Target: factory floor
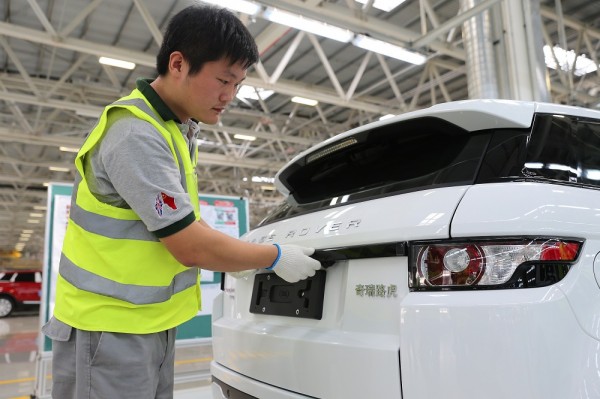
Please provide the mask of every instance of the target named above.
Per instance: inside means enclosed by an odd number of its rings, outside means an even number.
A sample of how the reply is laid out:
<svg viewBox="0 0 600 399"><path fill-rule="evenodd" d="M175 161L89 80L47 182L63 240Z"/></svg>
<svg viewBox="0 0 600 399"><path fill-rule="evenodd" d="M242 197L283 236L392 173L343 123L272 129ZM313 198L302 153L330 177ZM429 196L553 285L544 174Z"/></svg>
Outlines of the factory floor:
<svg viewBox="0 0 600 399"><path fill-rule="evenodd" d="M0 399L29 399L35 394L36 384L36 362L38 350L37 341L40 326L37 307L18 311L7 317L0 319ZM175 369L176 381L175 399L208 399L212 398L210 389L209 368L212 357L212 348L205 344L178 349L176 353ZM177 375L190 375L195 377L178 381ZM51 374L45 377L51 379Z"/></svg>

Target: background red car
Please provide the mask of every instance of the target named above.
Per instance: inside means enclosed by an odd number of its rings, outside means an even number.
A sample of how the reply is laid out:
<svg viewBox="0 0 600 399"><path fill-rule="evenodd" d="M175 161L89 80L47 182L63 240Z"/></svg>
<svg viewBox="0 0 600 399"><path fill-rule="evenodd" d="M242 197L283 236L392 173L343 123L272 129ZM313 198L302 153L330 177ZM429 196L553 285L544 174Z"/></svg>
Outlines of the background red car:
<svg viewBox="0 0 600 399"><path fill-rule="evenodd" d="M16 307L24 305L40 305L42 277L40 270L7 270L5 271L0 271L0 318L10 315Z"/></svg>

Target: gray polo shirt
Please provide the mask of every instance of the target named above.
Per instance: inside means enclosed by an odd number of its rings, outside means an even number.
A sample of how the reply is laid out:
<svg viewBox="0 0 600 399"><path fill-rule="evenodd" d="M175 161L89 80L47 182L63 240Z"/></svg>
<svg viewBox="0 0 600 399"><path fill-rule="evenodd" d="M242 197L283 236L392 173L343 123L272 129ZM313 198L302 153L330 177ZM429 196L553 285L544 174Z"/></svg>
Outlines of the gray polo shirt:
<svg viewBox="0 0 600 399"><path fill-rule="evenodd" d="M126 110L114 109L110 111L106 134L84 160L85 177L94 196L102 202L118 207L132 209L141 219L150 231L160 238L176 233L195 221L194 210L188 195L182 187L180 173L167 143L161 133L155 129L151 123L138 119ZM196 140L199 130L198 124L191 120L181 123L150 85L150 80L137 79L137 87L165 121L175 120L192 154L197 148Z"/></svg>

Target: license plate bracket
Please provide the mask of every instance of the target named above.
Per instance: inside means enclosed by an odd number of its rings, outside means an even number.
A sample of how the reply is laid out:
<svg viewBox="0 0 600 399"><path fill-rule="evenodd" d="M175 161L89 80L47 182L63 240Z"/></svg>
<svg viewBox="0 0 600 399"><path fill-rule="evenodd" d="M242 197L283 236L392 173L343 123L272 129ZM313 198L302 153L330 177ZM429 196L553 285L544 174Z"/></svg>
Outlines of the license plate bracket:
<svg viewBox="0 0 600 399"><path fill-rule="evenodd" d="M322 316L326 274L325 270L318 270L314 276L295 283L289 283L282 279L274 273L263 273L255 275L250 308L250 313L313 319L320 320Z"/></svg>

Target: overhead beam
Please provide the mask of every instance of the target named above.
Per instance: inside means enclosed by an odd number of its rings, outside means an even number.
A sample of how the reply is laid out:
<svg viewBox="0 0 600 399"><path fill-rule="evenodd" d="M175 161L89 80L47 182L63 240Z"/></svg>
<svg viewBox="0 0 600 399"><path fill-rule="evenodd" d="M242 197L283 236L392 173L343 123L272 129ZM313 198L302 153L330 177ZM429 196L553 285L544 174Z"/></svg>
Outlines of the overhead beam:
<svg viewBox="0 0 600 399"><path fill-rule="evenodd" d="M155 67L155 57L149 54L107 45L103 45L83 40L71 38L56 39L43 32L13 24L0 21L0 34L8 37L12 37L87 54L98 56L105 56L129 61L149 67ZM369 112L385 114L395 112L391 108L362 101L344 99L335 92L326 90L316 86L309 86L301 85L295 82L278 80L277 84L271 84L258 77L249 76L244 83L251 86L269 89L292 96L300 96L313 98L326 103ZM75 111L79 109L89 113L94 111L97 107L73 103L70 109ZM39 98L34 104L42 106L47 105ZM58 104L57 108L65 109Z"/></svg>
<svg viewBox="0 0 600 399"><path fill-rule="evenodd" d="M240 158L219 154L205 152L199 149L199 164L211 166L215 165L220 166L270 170L271 171L278 171L284 164L279 162L274 162L270 159L262 159ZM4 128L0 128L0 141L19 142L29 144L59 146L80 147L83 142L83 138L71 138L45 135L43 136L35 136L21 133ZM0 181L4 181L4 176L0 176ZM19 182L18 178L9 180ZM279 139L285 140L285 135ZM45 182L36 180L35 183Z"/></svg>
<svg viewBox="0 0 600 399"><path fill-rule="evenodd" d="M589 37L600 40L600 29L598 29L586 24L583 24L579 21L571 17L565 16L558 16L554 9L546 6L540 6L540 10L541 14L544 18L550 19L557 22L561 19L564 25L570 28L578 31L583 30L587 33Z"/></svg>
<svg viewBox="0 0 600 399"><path fill-rule="evenodd" d="M39 199L47 199L47 191L43 190L26 190L11 188L0 187L0 196L4 196L9 195L7 196L24 197L31 197ZM40 205L37 202L36 205Z"/></svg>
<svg viewBox="0 0 600 399"><path fill-rule="evenodd" d="M364 14L357 15L354 11L346 7L326 2L322 2L319 6L310 6L305 3L294 0L260 0L259 3L277 8L336 26L343 27L357 33L365 34L375 38L388 41L397 44L410 44L420 38L420 33L396 25ZM464 50L455 47L446 42L435 40L430 42L430 48L438 53L450 56L458 59L465 60L465 55Z"/></svg>
<svg viewBox="0 0 600 399"><path fill-rule="evenodd" d="M438 39L438 37L463 23L467 20L489 8L501 0L486 0L482 2L464 12L460 13L455 17L445 22L436 28L435 28L416 40L412 42L412 47L417 48L426 46Z"/></svg>
<svg viewBox="0 0 600 399"><path fill-rule="evenodd" d="M229 167L238 167L242 168L266 170L276 172L280 170L285 164L281 162L275 162L270 159L260 159L238 158L214 153L200 152L198 156L198 165L217 165Z"/></svg>
<svg viewBox="0 0 600 399"><path fill-rule="evenodd" d="M46 45L53 47L99 56L100 55L133 62L137 64L153 68L155 67L155 57L151 55L113 46L95 43L84 40L68 37L61 37L52 36L44 32L37 30L10 23L0 22L0 34L11 37Z"/></svg>
<svg viewBox="0 0 600 399"><path fill-rule="evenodd" d="M79 114L93 116L102 114L103 107L88 105L69 101L49 99L41 99L35 96L8 92L2 92L2 99L15 102L20 103L73 111ZM236 133L253 136L269 140L282 140L287 142L305 145L311 145L315 144L320 140L314 139L310 139L294 136L288 136L239 128L223 126L224 127L218 127L207 125L203 125L202 130L221 131L227 131L235 134ZM38 144L49 145L70 145L60 142L61 144L43 143ZM37 136L36 140L33 144L38 143ZM0 132L3 130L0 127ZM22 141L16 138L17 141ZM23 136L21 133L19 136Z"/></svg>

